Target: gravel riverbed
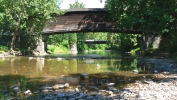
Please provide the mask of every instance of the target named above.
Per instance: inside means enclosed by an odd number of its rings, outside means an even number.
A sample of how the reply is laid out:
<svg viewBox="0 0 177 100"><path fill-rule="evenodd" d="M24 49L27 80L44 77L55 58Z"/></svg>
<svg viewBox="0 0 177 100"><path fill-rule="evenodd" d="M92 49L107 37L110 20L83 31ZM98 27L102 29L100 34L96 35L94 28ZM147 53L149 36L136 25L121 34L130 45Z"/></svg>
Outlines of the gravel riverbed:
<svg viewBox="0 0 177 100"><path fill-rule="evenodd" d="M141 59L140 62L144 63L151 68L148 68L154 73L153 76L155 78L150 79L146 79L146 77L144 80L135 82L134 84L137 84L134 86L129 86L128 90L135 94L138 97L135 99L142 100L177 100L177 65L175 60L169 59Z"/></svg>

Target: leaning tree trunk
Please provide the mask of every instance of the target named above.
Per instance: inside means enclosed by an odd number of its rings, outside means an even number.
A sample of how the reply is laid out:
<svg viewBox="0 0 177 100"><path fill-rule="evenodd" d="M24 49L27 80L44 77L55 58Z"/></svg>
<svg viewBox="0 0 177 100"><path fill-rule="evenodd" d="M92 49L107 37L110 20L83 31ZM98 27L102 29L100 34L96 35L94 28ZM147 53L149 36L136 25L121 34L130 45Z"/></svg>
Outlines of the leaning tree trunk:
<svg viewBox="0 0 177 100"><path fill-rule="evenodd" d="M139 39L140 41L139 40L140 44L140 50L143 51L145 50L145 40L144 42L145 39L144 32Z"/></svg>
<svg viewBox="0 0 177 100"><path fill-rule="evenodd" d="M146 42L147 38L146 40L146 34L144 33L143 32L140 38L140 42L139 40L140 44L140 54L143 55L144 55L147 48Z"/></svg>
<svg viewBox="0 0 177 100"><path fill-rule="evenodd" d="M12 36L12 40L10 46L10 52L14 52L15 43L16 37L18 34L21 21L21 18L19 18L17 23L16 26L13 37Z"/></svg>

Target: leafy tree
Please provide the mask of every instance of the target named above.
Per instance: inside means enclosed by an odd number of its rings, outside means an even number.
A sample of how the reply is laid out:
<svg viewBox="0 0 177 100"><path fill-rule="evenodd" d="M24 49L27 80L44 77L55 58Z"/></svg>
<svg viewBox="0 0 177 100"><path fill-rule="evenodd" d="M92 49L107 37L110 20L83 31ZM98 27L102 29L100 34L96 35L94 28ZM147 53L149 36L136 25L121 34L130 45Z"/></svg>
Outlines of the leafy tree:
<svg viewBox="0 0 177 100"><path fill-rule="evenodd" d="M84 3L77 1L79 0L75 0L75 3L71 4L69 4L69 5L71 9L74 8L85 8L85 4L82 4Z"/></svg>
<svg viewBox="0 0 177 100"><path fill-rule="evenodd" d="M116 50L129 51L132 49L134 49L137 45L138 41L137 43L137 39L138 35L129 34L115 33L109 33L108 36L108 40L109 48L112 49Z"/></svg>
<svg viewBox="0 0 177 100"><path fill-rule="evenodd" d="M24 30L27 34L34 35L38 35L42 32L43 28L46 24L46 20L47 21L51 18L52 14L60 14L61 11L57 8L57 0L49 0L51 1L45 0L0 0L1 7L0 18L1 27L4 26L2 31L9 31L13 33L12 42L11 40L10 49L12 51L14 51L15 45L15 41L17 36L21 36L20 35Z"/></svg>
<svg viewBox="0 0 177 100"><path fill-rule="evenodd" d="M174 0L165 1L159 0L135 0L106 0L106 4L105 6L107 9L111 14L113 19L117 20L119 23L118 27L123 29L128 28L130 29L131 28L135 30L141 31L141 33L142 33L150 35L155 33L159 34L163 34L166 33L170 35L171 34L176 34L177 28L177 19L176 21L177 13L177 2Z"/></svg>
<svg viewBox="0 0 177 100"><path fill-rule="evenodd" d="M171 24L175 19L174 14L176 17L176 11L171 9L176 9L176 4L177 4L175 0L171 0L167 2L158 0L148 0L150 1L142 0L136 0L138 1L130 0L108 0L106 1L106 5L105 7L109 10L112 15L113 19L115 19L120 22L120 27L125 27L125 26L129 27L130 26L135 25L134 28L138 28L138 29L147 33L154 33L152 32L164 33L169 31L168 27L169 25L167 24ZM135 27L136 26L138 27Z"/></svg>

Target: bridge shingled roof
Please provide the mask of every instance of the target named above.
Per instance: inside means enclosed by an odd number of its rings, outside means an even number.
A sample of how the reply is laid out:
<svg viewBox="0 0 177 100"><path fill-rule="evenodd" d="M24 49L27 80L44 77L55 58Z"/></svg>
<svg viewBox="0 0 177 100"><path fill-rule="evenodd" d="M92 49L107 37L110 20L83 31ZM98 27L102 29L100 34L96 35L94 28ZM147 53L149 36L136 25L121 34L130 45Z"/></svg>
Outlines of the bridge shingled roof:
<svg viewBox="0 0 177 100"><path fill-rule="evenodd" d="M91 11L104 11L105 13L106 9L104 8L76 8L72 9L62 9L65 10L68 12L79 12L79 11L83 12L84 10L84 12Z"/></svg>

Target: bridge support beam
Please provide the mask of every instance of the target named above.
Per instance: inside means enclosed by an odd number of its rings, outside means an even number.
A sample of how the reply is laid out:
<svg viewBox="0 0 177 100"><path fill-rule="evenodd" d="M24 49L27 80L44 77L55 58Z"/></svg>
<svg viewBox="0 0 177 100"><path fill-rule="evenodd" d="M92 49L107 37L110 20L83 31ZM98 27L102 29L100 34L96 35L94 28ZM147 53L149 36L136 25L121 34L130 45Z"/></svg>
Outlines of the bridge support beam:
<svg viewBox="0 0 177 100"><path fill-rule="evenodd" d="M46 54L47 48L47 42L46 44L48 35L42 35L42 36L38 38L37 43L36 50L34 50L33 54L36 55L41 55Z"/></svg>
<svg viewBox="0 0 177 100"><path fill-rule="evenodd" d="M71 44L70 50L71 54L77 54L78 52L77 48L77 44L73 44L72 46Z"/></svg>

